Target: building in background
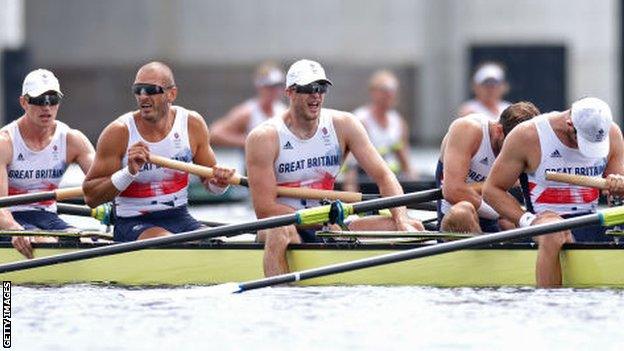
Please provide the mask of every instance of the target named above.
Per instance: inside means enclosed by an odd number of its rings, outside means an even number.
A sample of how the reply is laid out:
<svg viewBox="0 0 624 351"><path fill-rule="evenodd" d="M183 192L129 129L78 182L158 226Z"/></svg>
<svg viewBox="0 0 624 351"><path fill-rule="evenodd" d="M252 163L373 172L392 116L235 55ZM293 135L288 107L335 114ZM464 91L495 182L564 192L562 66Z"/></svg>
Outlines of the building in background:
<svg viewBox="0 0 624 351"><path fill-rule="evenodd" d="M596 95L613 106L614 116L620 116L620 2L615 0L592 2L581 0L508 0L493 2L485 0L390 0L386 1L324 0L313 2L268 0L264 1L242 0L224 2L192 0L177 1L155 0L88 2L77 0L3 0L22 3L25 9L25 48L29 62L26 68L46 67L58 72L72 98L64 101L63 114L71 124L85 131L94 142L100 130L129 105L132 72L143 63L157 58L173 65L182 94L181 104L196 109L211 121L246 96L253 94L248 78L257 63L270 58L285 66L302 57L321 60L338 83L326 103L337 108L351 110L366 97L366 78L378 67L388 67L399 75L404 88L398 109L411 124L412 140L419 144L437 145L460 103L469 97L470 75L476 62L493 60L505 63L511 89L507 100L529 99L543 110L560 109L582 95ZM3 81L11 74L4 72Z"/></svg>

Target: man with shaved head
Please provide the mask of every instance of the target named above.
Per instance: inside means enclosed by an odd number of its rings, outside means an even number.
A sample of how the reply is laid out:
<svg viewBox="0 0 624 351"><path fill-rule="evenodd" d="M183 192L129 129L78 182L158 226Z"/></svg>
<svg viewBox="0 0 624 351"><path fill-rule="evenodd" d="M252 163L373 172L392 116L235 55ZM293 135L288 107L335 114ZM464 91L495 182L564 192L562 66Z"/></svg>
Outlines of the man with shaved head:
<svg viewBox="0 0 624 351"><path fill-rule="evenodd" d="M204 180L205 188L214 193L223 193L227 186L227 181L235 170L217 167L215 156L210 146L208 129L202 116L195 112L173 104L178 93L173 74L168 66L160 62L151 62L141 67L137 73L132 88L139 109L122 115L104 129L97 144L95 160L83 184L86 202L93 207L111 200L115 201L117 218L114 233L114 241L131 241L196 230L202 225L188 214L187 201L188 173L158 167L148 162L150 153L181 161L193 163L214 168L214 178Z"/></svg>

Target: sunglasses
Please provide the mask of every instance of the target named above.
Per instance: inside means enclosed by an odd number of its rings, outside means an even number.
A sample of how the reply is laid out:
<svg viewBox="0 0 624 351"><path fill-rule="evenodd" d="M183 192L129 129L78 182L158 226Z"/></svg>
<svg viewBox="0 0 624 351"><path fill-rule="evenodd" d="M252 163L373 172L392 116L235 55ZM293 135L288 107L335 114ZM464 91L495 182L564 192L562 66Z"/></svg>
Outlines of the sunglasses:
<svg viewBox="0 0 624 351"><path fill-rule="evenodd" d="M323 94L327 92L328 88L328 84L324 83L318 83L314 82L306 85L301 86L299 85L295 85L295 92L301 94L312 94L316 93Z"/></svg>
<svg viewBox="0 0 624 351"><path fill-rule="evenodd" d="M28 104L32 105L41 106L54 106L59 104L61 100L61 96L60 96L56 94L43 94L36 97L34 97L26 96L26 101L27 99Z"/></svg>
<svg viewBox="0 0 624 351"><path fill-rule="evenodd" d="M144 94L149 95L164 94L165 90L170 88L172 87L165 87L167 88L157 85L151 84L147 84L137 83L139 84L134 84L132 87L132 92L136 95L140 95Z"/></svg>

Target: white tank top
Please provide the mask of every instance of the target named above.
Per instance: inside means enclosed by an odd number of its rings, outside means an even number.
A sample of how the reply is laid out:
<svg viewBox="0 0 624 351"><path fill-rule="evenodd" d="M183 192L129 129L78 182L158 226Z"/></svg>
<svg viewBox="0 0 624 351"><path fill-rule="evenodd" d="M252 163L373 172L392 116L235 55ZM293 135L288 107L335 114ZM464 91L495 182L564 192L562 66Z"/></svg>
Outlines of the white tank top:
<svg viewBox="0 0 624 351"><path fill-rule="evenodd" d="M271 120L277 130L279 138L279 153L274 164L274 169L278 186L299 187L333 190L335 179L340 170L342 158L340 145L332 121L332 110L322 108L316 133L310 139L304 140L300 139L291 132L285 124L282 118L275 118ZM321 203L316 200L295 199L278 197L278 202L298 209L317 206Z"/></svg>
<svg viewBox="0 0 624 351"><path fill-rule="evenodd" d="M188 173L160 167L147 162L139 171L138 175L128 188L118 195L115 200L116 206L116 214L121 217L130 217L187 205L187 190L189 179ZM120 117L127 127L129 132L128 148L137 142L141 141L147 144L151 153L161 156L185 162L192 162L193 157L190 146L188 131L188 110L178 106L173 106L176 111L174 123L169 133L163 140L154 143L144 140L139 133L133 117L133 111ZM122 160L122 168L128 165L127 153Z"/></svg>
<svg viewBox="0 0 624 351"><path fill-rule="evenodd" d="M466 102L466 104L471 113L477 113L485 115L492 121L497 121L504 110L512 104L510 102L504 101L499 102L497 107L498 113L494 113L490 110L483 104L479 100L473 99Z"/></svg>
<svg viewBox="0 0 624 351"><path fill-rule="evenodd" d="M522 185L525 196L529 198L528 209L535 213L551 210L561 215L582 212L593 212L596 208L600 194L599 190L591 188L550 181L545 180L545 172L550 171L591 176L602 176L607 164L606 158L596 157L592 158L583 156L578 149L574 149L564 145L556 135L549 122L549 117L559 112L552 112L534 118L532 123L535 123L538 133L541 151L541 158L540 163L535 173L527 173L526 178Z"/></svg>
<svg viewBox="0 0 624 351"><path fill-rule="evenodd" d="M54 134L50 143L40 151L33 151L27 146L20 133L17 120L2 128L9 133L13 146L13 156L11 162L7 167L8 183L8 194L13 195L56 190L67 167L67 155L66 138L70 128L64 123L57 120ZM45 210L51 212L56 212L56 201L49 200L32 204L13 206L8 209L13 212L32 210Z"/></svg>
<svg viewBox="0 0 624 351"><path fill-rule="evenodd" d="M247 128L247 133L250 133L253 129L267 120L276 116L281 116L284 112L286 110L286 106L280 101L274 101L272 107L273 111L273 115L268 115L263 111L258 102L257 99L252 99L245 102L249 107L251 111L250 119Z"/></svg>
<svg viewBox="0 0 624 351"><path fill-rule="evenodd" d="M479 122L481 124L482 134L482 139L479 148L471 159L468 173L465 180L467 184L480 182L484 182L489 174L495 159L494 153L492 149L489 130L489 124L490 120L488 116L481 114L471 114L461 118L469 118ZM452 205L444 199L442 199L441 206L442 213L446 213ZM442 185L443 182L443 174L441 179L439 180Z"/></svg>
<svg viewBox="0 0 624 351"><path fill-rule="evenodd" d="M378 151L393 172L398 173L401 171L399 162L394 151L401 146L402 140L402 128L401 117L396 110L391 110L387 112L388 124L385 128L379 124L372 114L370 106L362 106L354 111L355 116L361 121L367 131L369 138L374 146Z"/></svg>

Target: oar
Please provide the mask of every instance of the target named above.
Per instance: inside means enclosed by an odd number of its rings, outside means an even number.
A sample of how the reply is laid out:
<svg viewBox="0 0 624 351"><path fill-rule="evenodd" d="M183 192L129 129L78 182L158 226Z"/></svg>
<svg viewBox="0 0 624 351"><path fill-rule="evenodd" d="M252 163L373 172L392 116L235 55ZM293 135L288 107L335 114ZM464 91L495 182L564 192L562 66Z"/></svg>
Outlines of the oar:
<svg viewBox="0 0 624 351"><path fill-rule="evenodd" d="M277 186L277 195L284 197L323 200L339 200L350 203L377 198L380 196L376 194L365 194L354 192L327 190L319 189ZM150 162L159 166L186 172L202 177L209 178L213 176L213 170L212 168L190 163L175 160L152 154L150 154ZM240 175L236 174L230 178L229 184L234 185L238 185L248 187L248 179Z"/></svg>
<svg viewBox="0 0 624 351"><path fill-rule="evenodd" d="M529 237L537 236L555 232L589 225L598 224L605 226L611 226L624 223L624 206L606 209L595 213L568 219L553 223L547 223L490 234L486 234L469 238L413 249L342 263L291 273L276 276L242 283L234 283L224 284L223 288L232 288L233 292L240 292L320 277L340 273L347 272L409 260L436 255L508 241Z"/></svg>
<svg viewBox="0 0 624 351"><path fill-rule="evenodd" d="M579 175L575 175L566 173L551 172L549 170L546 174L546 180L561 182L570 184L575 185L585 186L600 189L607 189L607 183L606 179L599 177L595 177Z"/></svg>
<svg viewBox="0 0 624 351"><path fill-rule="evenodd" d="M291 214L282 215L245 223L233 224L212 228L204 228L184 233L100 247L22 261L0 264L0 273L51 265L129 252L183 242L226 236L232 236L255 230L260 230L295 224L296 225L307 225L324 223L329 221L330 216L339 215L346 218L350 214L375 210L385 208L404 206L409 203L431 201L439 198L443 195L439 188L430 190L365 201L351 204L343 204L339 203L307 209L303 209Z"/></svg>
<svg viewBox="0 0 624 351"><path fill-rule="evenodd" d="M54 200L61 201L76 198L81 198L83 195L82 187L74 187L70 188L62 188L44 192L30 193L0 197L0 207L6 207L24 204L34 203L43 201Z"/></svg>
<svg viewBox="0 0 624 351"><path fill-rule="evenodd" d="M106 225L114 224L115 219L112 213L112 209L110 204L101 205L96 208L91 208L87 206L63 203L57 203L57 212L60 214L74 215L94 218ZM226 223L212 221L198 220L201 223L209 227L214 227L226 225Z"/></svg>

